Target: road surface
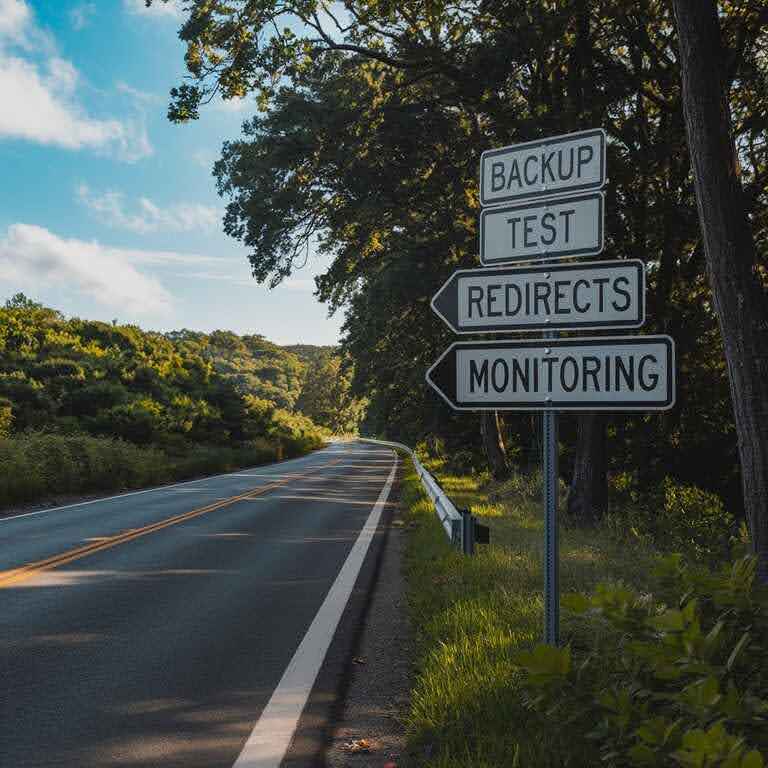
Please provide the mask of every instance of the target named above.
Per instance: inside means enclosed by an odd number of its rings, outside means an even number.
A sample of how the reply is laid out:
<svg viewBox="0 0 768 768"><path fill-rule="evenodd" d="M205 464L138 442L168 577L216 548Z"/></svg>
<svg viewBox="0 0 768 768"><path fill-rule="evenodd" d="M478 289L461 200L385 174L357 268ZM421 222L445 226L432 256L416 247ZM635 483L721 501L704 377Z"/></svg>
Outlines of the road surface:
<svg viewBox="0 0 768 768"><path fill-rule="evenodd" d="M368 545L386 504L397 462L391 450L356 443L336 444L306 457L246 471L0 520L0 767L5 768L100 767L266 768L280 763L362 564L367 568L375 550Z"/></svg>

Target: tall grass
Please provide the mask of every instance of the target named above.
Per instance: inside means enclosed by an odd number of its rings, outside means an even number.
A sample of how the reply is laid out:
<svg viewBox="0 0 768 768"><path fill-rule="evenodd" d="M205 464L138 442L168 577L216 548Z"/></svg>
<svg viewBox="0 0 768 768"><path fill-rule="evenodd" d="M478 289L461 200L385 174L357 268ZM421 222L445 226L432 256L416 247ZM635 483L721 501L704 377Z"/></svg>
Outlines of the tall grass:
<svg viewBox="0 0 768 768"><path fill-rule="evenodd" d="M225 472L302 454L318 446L294 442L284 443L282 448L264 439L254 440L240 446L218 446L194 444L182 450L171 453L155 447L140 447L119 439L95 437L81 434L69 435L41 432L32 432L0 440L0 508L68 494L123 490L173 481L201 475Z"/></svg>
<svg viewBox="0 0 768 768"><path fill-rule="evenodd" d="M541 639L543 628L543 524L538 497L541 479L518 477L502 486L487 485L487 478L447 474L437 471L445 491L461 506L471 506L491 529L491 545L478 547L479 555L469 559L452 550L414 473L409 471L404 481L402 497L411 531L406 558L409 605L416 636L417 673L408 720L410 737L418 763L451 768L513 765L517 753L520 767L583 766L577 754L562 755L556 723L546 724L525 706L519 688L519 671L512 659L516 651L528 648ZM563 591L589 591L600 581L613 580L640 587L646 578L654 551L640 541L630 549L617 543L608 531L572 529L561 528L561 586ZM564 617L564 635L569 635L568 617Z"/></svg>

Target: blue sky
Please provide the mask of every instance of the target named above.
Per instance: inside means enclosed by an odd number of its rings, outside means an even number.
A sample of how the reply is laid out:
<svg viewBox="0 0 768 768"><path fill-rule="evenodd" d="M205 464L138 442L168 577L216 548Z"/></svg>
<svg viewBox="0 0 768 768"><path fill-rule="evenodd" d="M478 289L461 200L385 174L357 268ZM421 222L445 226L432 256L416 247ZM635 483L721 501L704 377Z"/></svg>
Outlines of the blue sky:
<svg viewBox="0 0 768 768"><path fill-rule="evenodd" d="M143 0L0 0L0 171L0 299L19 291L71 315L135 323L158 330L186 327L201 330L224 328L241 333L260 333L279 343L336 344L342 317L327 318L327 309L313 297L313 277L326 266L315 258L285 284L271 291L252 280L244 249L220 230L224 201L216 195L211 169L224 139L236 137L251 108L247 103L210 105L195 124L175 127L166 120L168 91L183 75L183 47L176 36L181 17L171 4L145 9Z"/></svg>

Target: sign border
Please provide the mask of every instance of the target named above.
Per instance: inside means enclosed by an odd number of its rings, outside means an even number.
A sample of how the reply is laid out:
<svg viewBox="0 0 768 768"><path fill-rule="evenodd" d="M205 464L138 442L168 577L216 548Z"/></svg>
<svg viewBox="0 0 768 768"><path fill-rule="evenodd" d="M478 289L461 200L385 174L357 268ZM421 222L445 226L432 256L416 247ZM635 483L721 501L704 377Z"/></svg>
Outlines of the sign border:
<svg viewBox="0 0 768 768"><path fill-rule="evenodd" d="M595 330L639 328L646 323L646 275L644 263L638 259L619 259L576 263L564 263L548 265L514 266L491 268L460 269L455 271L432 297L430 304L433 311L454 334L461 335L484 333L521 333L544 330L579 330L586 331ZM472 274L480 277L507 274L514 272L524 273L532 271L557 272L568 270L577 270L593 267L626 267L635 267L639 273L638 319L629 321L586 322L583 324L562 322L534 323L523 326L503 325L476 327L462 331L456 326L437 308L436 299L447 288L454 279L466 274Z"/></svg>
<svg viewBox="0 0 768 768"><path fill-rule="evenodd" d="M494 149L486 150L481 154L480 165L480 183L479 194L481 207L490 207L515 200L542 197L558 193L550 190L543 189L536 192L529 192L494 198L490 200L484 198L484 171L487 159L514 150L552 144L558 144L579 137L588 137L600 134L601 153L600 162L600 179L599 183L592 182L562 189L560 194L569 194L576 191L595 190L602 189L606 183L606 153L607 138L606 131L602 128L580 131L509 145Z"/></svg>
<svg viewBox="0 0 768 768"><path fill-rule="evenodd" d="M528 339L510 342L498 341L458 341L451 344L427 371L425 375L426 383L455 411L556 411L584 411L629 412L667 411L673 408L676 402L676 353L674 340L669 335L639 335L632 336L576 337L561 339ZM667 367L671 373L667 382L667 397L663 405L628 403L619 401L594 401L582 402L577 405L528 401L518 404L493 403L486 406L464 406L453 403L447 395L430 379L430 375L455 348L480 347L489 346L500 348L584 346L612 343L629 345L635 341L663 342L667 349ZM453 371L455 380L455 365Z"/></svg>
<svg viewBox="0 0 768 768"><path fill-rule="evenodd" d="M598 255L603 252L605 244L605 194L601 191L591 191L586 193L576 194L567 194L528 201L522 201L512 205L481 209L480 213L478 249L481 263L485 266L494 266L508 264L519 264L524 262L552 260L570 257L578 257ZM595 249L587 248L540 252L536 254L491 261L487 261L484 256L485 218L490 215L517 210L524 210L548 205L552 203L559 204L577 200L589 199L597 197L599 201L598 230L598 239L599 247Z"/></svg>

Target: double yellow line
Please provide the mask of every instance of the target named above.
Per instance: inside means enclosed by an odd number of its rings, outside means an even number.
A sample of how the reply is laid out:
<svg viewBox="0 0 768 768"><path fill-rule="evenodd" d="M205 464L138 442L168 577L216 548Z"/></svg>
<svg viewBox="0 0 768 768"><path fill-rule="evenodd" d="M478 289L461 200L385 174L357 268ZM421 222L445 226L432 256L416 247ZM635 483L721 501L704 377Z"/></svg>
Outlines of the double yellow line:
<svg viewBox="0 0 768 768"><path fill-rule="evenodd" d="M301 479L340 462L342 458L337 458L311 471L247 491L241 494L223 499L209 505L191 510L136 529L130 529L118 534L104 538L81 547L69 550L42 560L32 562L18 568L0 572L0 589L8 588L39 574L99 552L139 538L144 536L247 499L255 498L269 491L287 484L293 480Z"/></svg>

